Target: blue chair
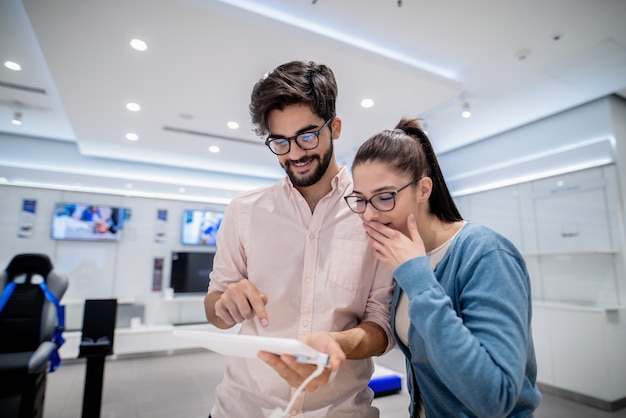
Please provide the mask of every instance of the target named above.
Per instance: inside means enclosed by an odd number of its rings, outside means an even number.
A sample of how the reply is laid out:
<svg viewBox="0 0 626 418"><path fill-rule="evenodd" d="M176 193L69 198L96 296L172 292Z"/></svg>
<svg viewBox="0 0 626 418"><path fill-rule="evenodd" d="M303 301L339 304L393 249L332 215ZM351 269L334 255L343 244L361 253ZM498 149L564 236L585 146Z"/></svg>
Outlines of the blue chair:
<svg viewBox="0 0 626 418"><path fill-rule="evenodd" d="M68 287L68 279L54 271L49 256L42 254L19 254L14 257L4 271L0 272L0 415L4 418L43 417L43 411L47 373L56 369L60 364L58 349L63 342L62 334L64 318L63 307L58 303Z"/></svg>

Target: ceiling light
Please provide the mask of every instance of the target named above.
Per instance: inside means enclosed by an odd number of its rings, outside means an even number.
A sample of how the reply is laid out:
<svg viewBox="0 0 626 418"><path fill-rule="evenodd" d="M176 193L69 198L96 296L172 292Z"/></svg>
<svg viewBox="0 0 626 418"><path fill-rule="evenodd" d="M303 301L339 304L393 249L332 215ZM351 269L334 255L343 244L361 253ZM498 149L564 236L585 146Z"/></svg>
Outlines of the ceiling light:
<svg viewBox="0 0 626 418"><path fill-rule="evenodd" d="M139 104L130 102L126 106L126 108L131 111L136 111L134 112L141 110L141 108Z"/></svg>
<svg viewBox="0 0 626 418"><path fill-rule="evenodd" d="M13 119L12 117L11 123L18 126L22 125L22 113L17 111L15 113L14 111Z"/></svg>
<svg viewBox="0 0 626 418"><path fill-rule="evenodd" d="M551 36L553 41L556 42L560 40L561 40L564 35L564 33L559 31L560 32L554 32Z"/></svg>
<svg viewBox="0 0 626 418"><path fill-rule="evenodd" d="M519 50L521 51L516 52L515 57L518 59L516 60L522 61L527 59L530 53L530 50L526 49Z"/></svg>
<svg viewBox="0 0 626 418"><path fill-rule="evenodd" d="M466 100L462 105L462 112L461 114L463 118L467 118L471 117L471 113L470 109L469 104Z"/></svg>
<svg viewBox="0 0 626 418"><path fill-rule="evenodd" d="M369 108L373 107L374 103L375 102L371 99L363 99L361 102L361 106L364 108Z"/></svg>
<svg viewBox="0 0 626 418"><path fill-rule="evenodd" d="M127 133L125 136L126 139L131 141L135 141L138 140L138 135L134 133Z"/></svg>
<svg viewBox="0 0 626 418"><path fill-rule="evenodd" d="M220 149L218 146L212 145L214 146L209 146L208 150L212 153L217 153L221 150Z"/></svg>
<svg viewBox="0 0 626 418"><path fill-rule="evenodd" d="M181 193L185 193L186 189L183 187L179 187L178 191Z"/></svg>
<svg viewBox="0 0 626 418"><path fill-rule="evenodd" d="M233 121L229 121L227 124L227 125L229 128L234 130L239 128L239 124L238 123Z"/></svg>
<svg viewBox="0 0 626 418"><path fill-rule="evenodd" d="M130 46L134 49L138 51L146 51L147 49L147 44L143 41L139 39L132 39L130 42Z"/></svg>
<svg viewBox="0 0 626 418"><path fill-rule="evenodd" d="M11 61L5 61L4 64L5 67L11 70L15 71L19 71L22 69L20 65L18 63Z"/></svg>

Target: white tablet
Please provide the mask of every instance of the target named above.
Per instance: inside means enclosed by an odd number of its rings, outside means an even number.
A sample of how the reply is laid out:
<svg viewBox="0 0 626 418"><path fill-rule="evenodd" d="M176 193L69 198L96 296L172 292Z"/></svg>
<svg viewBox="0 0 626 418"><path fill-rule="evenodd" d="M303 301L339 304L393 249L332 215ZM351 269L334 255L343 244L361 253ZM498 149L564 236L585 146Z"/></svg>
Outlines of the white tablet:
<svg viewBox="0 0 626 418"><path fill-rule="evenodd" d="M198 345L221 354L229 356L246 357L257 358L258 352L263 351L281 355L286 354L294 356L298 362L303 363L328 365L329 357L327 354L319 352L311 347L300 341L295 339L272 337L245 335L226 333L191 330L174 330L174 334L180 337L195 340Z"/></svg>

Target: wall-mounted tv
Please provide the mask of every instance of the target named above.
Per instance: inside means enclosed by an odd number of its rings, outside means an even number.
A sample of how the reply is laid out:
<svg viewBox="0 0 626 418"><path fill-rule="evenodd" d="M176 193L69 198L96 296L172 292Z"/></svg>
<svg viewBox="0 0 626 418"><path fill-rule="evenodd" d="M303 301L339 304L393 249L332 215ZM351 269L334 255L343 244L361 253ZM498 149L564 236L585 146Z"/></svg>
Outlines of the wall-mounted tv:
<svg viewBox="0 0 626 418"><path fill-rule="evenodd" d="M174 294L197 293L206 294L210 280L209 275L213 268L214 252L172 252L171 265L170 286L173 290Z"/></svg>
<svg viewBox="0 0 626 418"><path fill-rule="evenodd" d="M54 209L51 230L52 239L64 240L105 241L118 241L125 217L125 213L126 209L107 205L93 205L77 203L57 203Z"/></svg>
<svg viewBox="0 0 626 418"><path fill-rule="evenodd" d="M183 210L181 241L183 245L208 245L212 246L216 245L216 237L224 215L224 211L208 210Z"/></svg>

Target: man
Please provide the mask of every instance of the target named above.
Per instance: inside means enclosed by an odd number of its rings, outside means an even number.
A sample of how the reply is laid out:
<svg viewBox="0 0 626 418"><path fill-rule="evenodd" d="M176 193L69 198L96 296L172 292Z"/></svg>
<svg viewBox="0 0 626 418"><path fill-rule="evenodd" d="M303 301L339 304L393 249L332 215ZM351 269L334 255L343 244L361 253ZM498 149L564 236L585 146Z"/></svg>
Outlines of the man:
<svg viewBox="0 0 626 418"><path fill-rule="evenodd" d="M337 165L332 142L340 137L342 121L335 113L337 90L334 74L327 66L305 61L295 61L279 66L255 85L251 97L250 111L257 133L267 137L266 144L276 157L288 176L272 186L244 193L233 200L227 209L218 234L217 251L205 304L207 319L218 328L229 328L240 322L240 333L245 334L299 339L330 355L331 367L294 400L289 415L303 417L378 417L378 410L371 405L373 394L367 386L373 371L371 356L383 354L393 346L389 321L389 315L393 286L391 274L372 254L359 221L345 205L342 197L352 191L352 182L348 170ZM216 402L211 412L211 418L267 417L278 407L284 410L298 385L313 371L313 366L296 364L290 359L262 352L259 359L228 358L224 379L215 392Z"/></svg>

